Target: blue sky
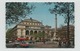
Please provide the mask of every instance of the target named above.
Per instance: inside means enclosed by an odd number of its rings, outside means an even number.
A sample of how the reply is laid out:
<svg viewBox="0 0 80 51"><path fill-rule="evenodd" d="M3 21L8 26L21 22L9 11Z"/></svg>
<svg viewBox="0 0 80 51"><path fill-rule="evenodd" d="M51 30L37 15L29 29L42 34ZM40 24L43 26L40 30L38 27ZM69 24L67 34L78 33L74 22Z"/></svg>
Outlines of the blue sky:
<svg viewBox="0 0 80 51"><path fill-rule="evenodd" d="M47 5L43 3L39 3L41 2L37 3L29 3L36 6L36 9L35 7L34 11L31 12L33 13L26 17L28 18L32 18L37 20L42 21L43 25L48 25L52 27L53 29L55 26L55 21L54 23L55 19L54 21L55 15L50 13L49 10L49 8L53 8L55 6L53 5ZM57 24L58 27L62 25L64 25L64 17L58 15L57 18L58 19ZM15 25L15 24L11 26L9 27L14 27Z"/></svg>
<svg viewBox="0 0 80 51"><path fill-rule="evenodd" d="M48 5L41 3L31 3L33 4L37 7L35 9L32 13L34 14L29 15L29 19L31 16L31 18L36 19L43 22L44 25L48 25L52 27L55 27L55 21L54 23L55 19L54 21L55 15L50 13L49 10L49 8L53 8L55 6L53 5ZM60 25L64 24L64 17L63 17L59 15L58 16L57 20L58 18L58 23L57 21L58 25L57 24L58 28Z"/></svg>

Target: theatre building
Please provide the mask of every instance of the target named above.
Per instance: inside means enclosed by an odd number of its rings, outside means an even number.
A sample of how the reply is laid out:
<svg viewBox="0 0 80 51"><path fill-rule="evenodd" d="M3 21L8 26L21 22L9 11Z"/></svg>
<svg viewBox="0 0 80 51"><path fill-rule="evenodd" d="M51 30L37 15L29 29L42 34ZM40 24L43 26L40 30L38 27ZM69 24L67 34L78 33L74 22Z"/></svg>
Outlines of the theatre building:
<svg viewBox="0 0 80 51"><path fill-rule="evenodd" d="M43 23L37 20L30 18L31 19L26 19L22 21L18 24L12 29L11 34L13 34L18 38L23 38L32 39L30 38L36 39L34 38L38 39L40 37L36 37L32 36L32 34L35 35L36 34L40 34L38 33L43 32L48 35L44 38L52 38L53 36L53 32L52 34L53 30L50 25L49 27L48 25L46 26L43 25Z"/></svg>

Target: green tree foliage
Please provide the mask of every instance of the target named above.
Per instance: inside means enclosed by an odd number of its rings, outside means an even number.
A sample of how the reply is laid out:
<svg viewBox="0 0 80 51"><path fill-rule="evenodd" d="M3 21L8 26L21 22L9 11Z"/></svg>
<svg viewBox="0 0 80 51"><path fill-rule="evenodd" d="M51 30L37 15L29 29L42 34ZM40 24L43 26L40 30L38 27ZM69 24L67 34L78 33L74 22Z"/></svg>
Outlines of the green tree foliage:
<svg viewBox="0 0 80 51"><path fill-rule="evenodd" d="M6 41L12 40L12 38L14 35L15 34L11 34L12 28L10 29L8 29L6 33L6 39L7 37ZM13 37L13 39L14 39L14 38Z"/></svg>
<svg viewBox="0 0 80 51"><path fill-rule="evenodd" d="M9 25L19 22L22 18L26 17L26 15L28 15L32 13L32 11L35 7L33 5L29 5L29 3L25 2L27 3L21 2L7 2L6 5L6 24Z"/></svg>
<svg viewBox="0 0 80 51"><path fill-rule="evenodd" d="M46 34L42 32L37 33L39 34L30 34L35 37L40 37L41 38L45 37Z"/></svg>
<svg viewBox="0 0 80 51"><path fill-rule="evenodd" d="M69 21L67 20L69 16L70 19L70 21L74 23L74 3L73 2L67 3L69 2L63 2L65 3L61 2L60 3L58 2L56 3L54 3L54 8L50 9L49 9L51 14L55 14L55 13L63 16L64 18L65 16L65 23L66 23ZM69 15L68 14L69 12Z"/></svg>
<svg viewBox="0 0 80 51"><path fill-rule="evenodd" d="M45 37L45 33L44 32L40 32L38 35L38 37L42 37L41 38Z"/></svg>

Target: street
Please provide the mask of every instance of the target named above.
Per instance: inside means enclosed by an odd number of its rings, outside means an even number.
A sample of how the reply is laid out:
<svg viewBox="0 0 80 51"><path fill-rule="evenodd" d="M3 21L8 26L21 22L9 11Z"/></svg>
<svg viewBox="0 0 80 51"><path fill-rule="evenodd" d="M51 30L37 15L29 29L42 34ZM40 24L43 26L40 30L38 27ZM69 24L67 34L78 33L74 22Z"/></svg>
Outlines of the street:
<svg viewBox="0 0 80 51"><path fill-rule="evenodd" d="M50 42L46 42L45 44L42 42L38 42L34 44L30 44L30 46L34 46L34 48L54 48L58 47L58 44L57 44Z"/></svg>
<svg viewBox="0 0 80 51"><path fill-rule="evenodd" d="M31 43L30 42L29 47L25 47L28 48L66 48L64 44L61 46L60 47L58 42L54 42L48 41L46 43L45 41L45 45L43 42L39 42ZM21 46L17 45L19 46L14 46L14 43L13 43L6 44L6 47L9 48L21 48ZM71 47L72 48L73 48L72 44Z"/></svg>

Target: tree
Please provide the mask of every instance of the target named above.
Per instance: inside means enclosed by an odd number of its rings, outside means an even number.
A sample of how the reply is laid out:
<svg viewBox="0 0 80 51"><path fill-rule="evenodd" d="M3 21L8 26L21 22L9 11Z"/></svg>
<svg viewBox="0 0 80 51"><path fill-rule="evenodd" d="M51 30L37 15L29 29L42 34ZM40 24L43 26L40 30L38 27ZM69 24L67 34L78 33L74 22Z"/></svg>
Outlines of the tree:
<svg viewBox="0 0 80 51"><path fill-rule="evenodd" d="M19 2L7 2L6 5L6 25L10 25L18 22L23 18L24 18L28 15L32 13L32 11L35 7L33 5L29 5L29 3L25 2L27 3Z"/></svg>
<svg viewBox="0 0 80 51"><path fill-rule="evenodd" d="M11 28L7 30L6 35L6 41L10 41L9 40L13 41L18 37L14 34L12 34L13 30L12 32L12 28Z"/></svg>
<svg viewBox="0 0 80 51"><path fill-rule="evenodd" d="M38 32L38 37L42 38L43 43L45 44L45 35L46 35L44 31L39 33Z"/></svg>
<svg viewBox="0 0 80 51"><path fill-rule="evenodd" d="M48 35L44 33L46 32L42 31L44 32L38 32L37 34L33 33L35 34L29 34L32 36L36 38L40 38L41 39L42 38L44 44L45 40L45 37Z"/></svg>
<svg viewBox="0 0 80 51"><path fill-rule="evenodd" d="M64 2L56 2L58 3L54 3L54 6L54 8L50 9L49 9L52 14L54 14L54 13L62 15L64 18L65 16L65 23L67 23L67 33L66 37L68 41L68 45L67 43L68 47L67 45L68 48L70 44L69 37L69 33L70 35L69 28L70 22L73 22L74 24L74 2L69 2L71 3L67 2L62 3ZM52 4L53 4L53 3L49 3L49 5Z"/></svg>
<svg viewBox="0 0 80 51"><path fill-rule="evenodd" d="M44 32L40 32L37 34L29 34L32 35L34 37L38 37L42 38L46 35L45 34Z"/></svg>
<svg viewBox="0 0 80 51"><path fill-rule="evenodd" d="M14 36L9 34L11 33L9 32L13 29L8 29L6 33L6 38L12 39L11 38L11 36Z"/></svg>

